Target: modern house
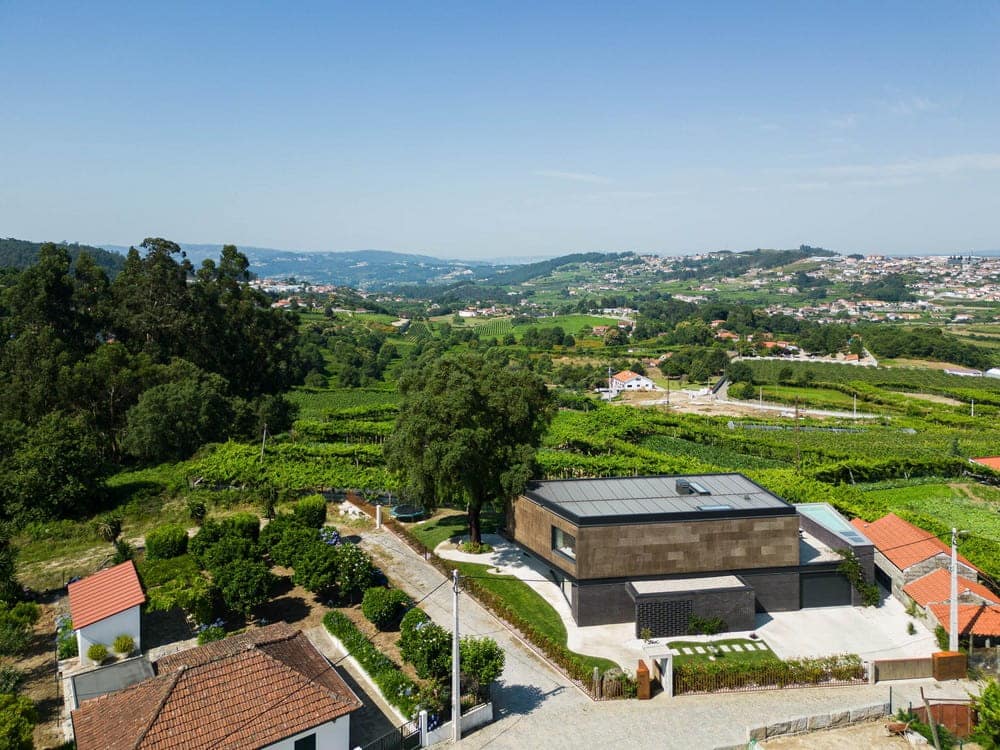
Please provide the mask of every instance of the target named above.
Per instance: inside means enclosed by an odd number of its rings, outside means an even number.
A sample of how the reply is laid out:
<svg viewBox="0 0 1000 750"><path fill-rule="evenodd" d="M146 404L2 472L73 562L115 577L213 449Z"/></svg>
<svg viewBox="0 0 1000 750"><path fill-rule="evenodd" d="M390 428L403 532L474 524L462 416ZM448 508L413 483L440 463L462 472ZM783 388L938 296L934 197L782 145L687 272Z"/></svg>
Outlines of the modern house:
<svg viewBox="0 0 1000 750"><path fill-rule="evenodd" d="M268 750L350 750L350 714L363 705L331 665L301 631L281 622L216 642L163 657L154 664L156 676L126 688L82 703L71 715L77 750L235 750L245 748Z"/></svg>
<svg viewBox="0 0 1000 750"><path fill-rule="evenodd" d="M118 635L131 635L137 649L141 650L140 615L141 605L146 601L133 561L127 561L70 584L68 590L71 619L75 630L81 663L90 664L87 651L91 645L100 644L109 647Z"/></svg>
<svg viewBox="0 0 1000 750"><path fill-rule="evenodd" d="M860 519L851 520L852 525L869 539L875 547L875 578L896 597L905 602L904 589L907 585L939 569L950 570L951 560L950 547L928 531L909 523L893 513L889 514L873 522L866 522ZM972 582L979 581L979 572L966 558L958 555L958 575Z"/></svg>
<svg viewBox="0 0 1000 750"><path fill-rule="evenodd" d="M691 615L721 618L731 631L753 629L756 611L784 611L816 606L860 604L858 594L838 568L843 559L838 549L852 550L871 580L873 559L871 544L828 504L812 504L796 508L739 473L687 476L660 476L534 481L512 502L507 515L509 536L548 564L550 577L560 586L577 624L582 626L635 621L637 634L648 627L656 637L686 634Z"/></svg>
<svg viewBox="0 0 1000 750"><path fill-rule="evenodd" d="M624 370L615 374L610 378L609 389L612 397L613 397L624 391L654 391L660 389L650 378L638 374L630 370Z"/></svg>

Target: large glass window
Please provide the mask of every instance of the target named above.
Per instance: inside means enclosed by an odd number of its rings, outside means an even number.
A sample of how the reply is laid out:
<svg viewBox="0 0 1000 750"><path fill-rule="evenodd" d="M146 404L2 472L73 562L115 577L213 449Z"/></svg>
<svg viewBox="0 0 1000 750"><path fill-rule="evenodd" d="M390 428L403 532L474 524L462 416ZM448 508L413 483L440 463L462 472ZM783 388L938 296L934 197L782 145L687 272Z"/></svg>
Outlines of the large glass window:
<svg viewBox="0 0 1000 750"><path fill-rule="evenodd" d="M552 549L570 558L575 560L576 554L576 540L574 536L557 527L552 526Z"/></svg>

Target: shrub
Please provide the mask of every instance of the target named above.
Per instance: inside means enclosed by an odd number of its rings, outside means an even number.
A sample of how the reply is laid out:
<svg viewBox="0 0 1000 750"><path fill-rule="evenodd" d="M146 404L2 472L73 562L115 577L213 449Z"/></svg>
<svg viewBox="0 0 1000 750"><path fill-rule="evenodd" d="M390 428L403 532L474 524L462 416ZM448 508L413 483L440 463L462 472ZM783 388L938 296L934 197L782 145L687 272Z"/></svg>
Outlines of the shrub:
<svg viewBox="0 0 1000 750"><path fill-rule="evenodd" d="M60 660L77 656L78 654L78 643L74 631L71 619L65 615L61 615L56 618L56 632L57 658Z"/></svg>
<svg viewBox="0 0 1000 750"><path fill-rule="evenodd" d="M210 623L204 624L198 627L197 643L200 645L224 639L226 634L224 623L220 618Z"/></svg>
<svg viewBox="0 0 1000 750"><path fill-rule="evenodd" d="M342 596L352 600L371 585L374 572L374 566L369 555L355 544L343 544L329 548L337 551L337 584Z"/></svg>
<svg viewBox="0 0 1000 750"><path fill-rule="evenodd" d="M122 518L120 514L114 513L105 513L98 517L94 522L94 527L95 535L101 540L112 544L119 536L122 530Z"/></svg>
<svg viewBox="0 0 1000 750"><path fill-rule="evenodd" d="M452 636L448 631L428 620L414 624L400 640L399 645L401 657L413 666L418 676L425 679L446 676L450 671Z"/></svg>
<svg viewBox="0 0 1000 750"><path fill-rule="evenodd" d="M34 725L37 719L36 709L32 701L25 697L8 694L0 694L0 737L3 741L5 750L30 750L34 747L33 740Z"/></svg>
<svg viewBox="0 0 1000 750"><path fill-rule="evenodd" d="M316 528L322 527L326 520L327 505L325 500L322 496L317 494L308 496L301 499L294 505L293 512L295 517L298 522L305 526Z"/></svg>
<svg viewBox="0 0 1000 750"><path fill-rule="evenodd" d="M112 557L112 562L114 566L125 562L129 560L133 560L135 556L135 550L132 544L126 540L120 538L115 540L114 545L114 553Z"/></svg>
<svg viewBox="0 0 1000 750"><path fill-rule="evenodd" d="M470 687L477 692L481 692L502 674L505 664L505 652L496 641L490 638L481 638L463 637L460 642L460 660L462 674L472 683Z"/></svg>
<svg viewBox="0 0 1000 750"><path fill-rule="evenodd" d="M916 627L912 621L908 621L907 626L907 635L916 635Z"/></svg>
<svg viewBox="0 0 1000 750"><path fill-rule="evenodd" d="M339 547L330 547L314 539L305 548L300 550L293 562L294 570L292 579L294 583L314 593L320 593L336 598L338 587L338 580L340 572L340 560Z"/></svg>
<svg viewBox="0 0 1000 750"><path fill-rule="evenodd" d="M236 560L213 572L214 578L224 602L229 609L243 615L249 615L253 608L267 601L275 579L264 563L247 560Z"/></svg>
<svg viewBox="0 0 1000 750"><path fill-rule="evenodd" d="M135 649L135 643L133 638L127 634L120 634L115 639L112 646L115 653L121 654L126 656L131 654Z"/></svg>
<svg viewBox="0 0 1000 750"><path fill-rule="evenodd" d="M221 523L224 535L233 535L248 539L254 542L258 542L260 531L260 518L253 513L245 512L234 514L223 519Z"/></svg>
<svg viewBox="0 0 1000 750"><path fill-rule="evenodd" d="M100 664L108 658L108 650L105 645L97 643L90 646L87 651L87 658L95 663Z"/></svg>
<svg viewBox="0 0 1000 750"><path fill-rule="evenodd" d="M181 526L174 524L168 524L157 528L149 532L146 537L146 557L153 559L167 559L177 557L186 553L189 541L186 530Z"/></svg>
<svg viewBox="0 0 1000 750"><path fill-rule="evenodd" d="M11 665L0 665L0 694L16 694L22 684L24 677L23 673Z"/></svg>
<svg viewBox="0 0 1000 750"><path fill-rule="evenodd" d="M241 560L251 561L260 558L260 553L258 547L252 540L241 536L231 535L225 535L203 553L201 561L205 569L214 572L231 563Z"/></svg>
<svg viewBox="0 0 1000 750"><path fill-rule="evenodd" d="M372 587L365 591L362 601L362 614L380 630L386 629L394 623L398 621L409 601L405 593L397 589L389 589L382 587Z"/></svg>
<svg viewBox="0 0 1000 750"><path fill-rule="evenodd" d="M202 565L202 557L207 550L226 534L223 527L217 520L208 517L203 523L200 529L190 540L188 544L188 552Z"/></svg>
<svg viewBox="0 0 1000 750"><path fill-rule="evenodd" d="M934 633L938 646L941 651L945 651L949 650L950 640L948 632L941 624L935 627Z"/></svg>
<svg viewBox="0 0 1000 750"><path fill-rule="evenodd" d="M179 579L185 579L200 575L200 567L191 555L185 554L173 558L165 559L151 559L147 557L138 563L137 568L140 579L143 585L147 590Z"/></svg>
<svg viewBox="0 0 1000 750"><path fill-rule="evenodd" d="M270 534L265 534L271 526L287 516L283 516L271 522L262 532L262 539L273 563L285 567L294 567L296 558L301 555L319 541L318 531L314 528L308 528L291 521L279 524L279 528Z"/></svg>
<svg viewBox="0 0 1000 750"><path fill-rule="evenodd" d="M195 497L190 497L186 503L189 515L192 521L199 525L204 521L207 515L207 508L206 503L202 499Z"/></svg>
<svg viewBox="0 0 1000 750"><path fill-rule="evenodd" d="M411 719L415 715L417 707L417 687L401 670L399 666L386 656L377 650L374 646L345 615L337 611L330 611L324 618L324 625L331 634L338 638L347 650L370 676L382 692L386 699Z"/></svg>
<svg viewBox="0 0 1000 750"><path fill-rule="evenodd" d="M718 617L706 618L693 614L689 617L688 628L688 634L695 635L699 634L714 635L727 630L727 625L724 620Z"/></svg>

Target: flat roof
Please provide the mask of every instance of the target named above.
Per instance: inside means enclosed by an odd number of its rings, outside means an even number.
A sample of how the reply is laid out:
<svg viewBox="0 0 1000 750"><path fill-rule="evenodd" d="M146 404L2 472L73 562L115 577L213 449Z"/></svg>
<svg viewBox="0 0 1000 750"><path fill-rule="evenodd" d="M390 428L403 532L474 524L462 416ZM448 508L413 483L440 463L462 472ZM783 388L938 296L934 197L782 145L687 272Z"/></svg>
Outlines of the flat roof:
<svg viewBox="0 0 1000 750"><path fill-rule="evenodd" d="M152 666L145 656L140 656L89 671L77 674L71 677L74 689L75 707L86 701L108 693L114 692L153 677L154 673Z"/></svg>
<svg viewBox="0 0 1000 750"><path fill-rule="evenodd" d="M536 481L530 482L523 495L578 526L659 521L704 520L727 517L795 515L794 507L740 473L600 478ZM686 494L678 488L678 479L683 481L708 494Z"/></svg>
<svg viewBox="0 0 1000 750"><path fill-rule="evenodd" d="M708 577L631 581L630 586L638 596L702 591L711 591L741 589L750 588L735 575Z"/></svg>

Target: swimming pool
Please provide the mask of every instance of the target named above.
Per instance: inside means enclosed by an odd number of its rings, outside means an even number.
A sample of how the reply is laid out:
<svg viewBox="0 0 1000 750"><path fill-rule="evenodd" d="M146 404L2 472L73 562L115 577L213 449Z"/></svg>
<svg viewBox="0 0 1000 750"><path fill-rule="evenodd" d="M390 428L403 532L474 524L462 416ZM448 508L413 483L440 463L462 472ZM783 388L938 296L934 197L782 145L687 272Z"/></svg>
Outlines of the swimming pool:
<svg viewBox="0 0 1000 750"><path fill-rule="evenodd" d="M796 504L796 510L803 515L844 539L852 544L864 544L869 543L867 539L829 504L825 503Z"/></svg>

